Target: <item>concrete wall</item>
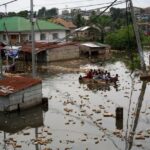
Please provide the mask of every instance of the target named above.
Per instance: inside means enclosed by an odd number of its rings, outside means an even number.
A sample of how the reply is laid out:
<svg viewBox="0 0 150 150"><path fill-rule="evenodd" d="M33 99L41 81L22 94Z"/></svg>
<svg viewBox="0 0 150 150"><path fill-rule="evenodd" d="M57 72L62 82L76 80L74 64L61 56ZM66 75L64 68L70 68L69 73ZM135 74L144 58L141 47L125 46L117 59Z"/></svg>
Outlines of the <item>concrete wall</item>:
<svg viewBox="0 0 150 150"><path fill-rule="evenodd" d="M75 45L66 45L68 46L63 46L61 47L48 50L47 51L47 61L49 62L53 61L66 60L72 59L79 58L79 47Z"/></svg>
<svg viewBox="0 0 150 150"><path fill-rule="evenodd" d="M0 111L5 111L5 110L9 104L9 96L3 97L4 96L0 96Z"/></svg>
<svg viewBox="0 0 150 150"><path fill-rule="evenodd" d="M58 40L59 39L61 39L65 37L66 37L66 31L64 30L56 30L52 31L48 31L46 32L43 31L41 32L46 34L46 40L40 40L40 34L42 33L38 32L35 32L35 41L38 42L53 42ZM32 39L29 39L29 36L31 33L26 32L21 35L22 36L21 39L25 41L23 42L27 41L29 41ZM54 39L53 38L53 33L58 33L58 38L58 39ZM6 34L7 33L0 33L0 40L4 41L3 40L3 34L7 35ZM15 35L20 33L12 33L9 35ZM5 42L8 42L8 39L6 35L6 39L7 38ZM20 41L19 40L19 39L20 38L16 39L16 42Z"/></svg>
<svg viewBox="0 0 150 150"><path fill-rule="evenodd" d="M40 40L40 34L42 33L38 32L35 32L35 41L38 42L53 42L58 40L59 39L61 39L65 37L66 37L66 31L64 30L59 30L61 31L57 30L56 31L46 32L41 32L45 34L46 34L46 40ZM58 34L58 39L57 39L53 39L53 33L57 33Z"/></svg>
<svg viewBox="0 0 150 150"><path fill-rule="evenodd" d="M9 97L0 97L0 101L1 105L0 106L4 106L2 107L4 108L0 107L0 111L4 111L5 110L10 111L15 110L19 108L19 109L23 109L31 107L35 105L37 105L41 103L42 101L42 84L37 84L39 85L36 85L27 89L23 90L20 91L13 94L10 94Z"/></svg>

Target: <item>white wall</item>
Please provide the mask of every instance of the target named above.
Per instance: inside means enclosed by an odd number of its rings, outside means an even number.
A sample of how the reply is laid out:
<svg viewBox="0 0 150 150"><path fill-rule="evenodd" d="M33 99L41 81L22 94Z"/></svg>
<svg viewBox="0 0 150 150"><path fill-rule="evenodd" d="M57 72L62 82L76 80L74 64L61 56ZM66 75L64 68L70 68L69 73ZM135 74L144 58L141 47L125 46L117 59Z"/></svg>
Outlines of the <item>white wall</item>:
<svg viewBox="0 0 150 150"><path fill-rule="evenodd" d="M58 39L62 39L62 38L66 37L66 31L65 30L61 31L57 30L58 31L45 32L41 32L46 34L46 40L40 40L40 35L41 33L40 32L36 32L35 35L35 41L38 42L53 42L58 40L56 38L54 41L53 37L53 33L58 33Z"/></svg>
<svg viewBox="0 0 150 150"><path fill-rule="evenodd" d="M65 37L66 37L66 31L64 30L55 30L53 31L41 32L42 33L39 32L35 32L35 41L38 42L52 42L57 41L57 39L53 40L53 33L58 33L58 38L61 39ZM25 38L23 38L26 42L26 40L29 41L29 39L30 41L29 36L31 33L26 33L22 36ZM40 34L43 33L47 34L46 35L46 40L40 40ZM3 33L0 33L0 40L4 41L3 40ZM8 38L7 41L5 42L8 42ZM18 40L19 42L19 39Z"/></svg>

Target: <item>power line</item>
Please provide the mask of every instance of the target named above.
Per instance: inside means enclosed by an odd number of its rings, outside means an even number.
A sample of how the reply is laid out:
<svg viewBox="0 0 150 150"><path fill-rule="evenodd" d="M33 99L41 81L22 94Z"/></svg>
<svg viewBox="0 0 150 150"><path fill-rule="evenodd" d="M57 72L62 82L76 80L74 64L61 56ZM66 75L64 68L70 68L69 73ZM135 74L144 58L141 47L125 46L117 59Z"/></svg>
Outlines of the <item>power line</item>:
<svg viewBox="0 0 150 150"><path fill-rule="evenodd" d="M67 4L80 2L91 1L96 1L94 0L77 0L79 1L68 2L56 3L51 3L45 5L48 5L46 6L51 5L64 4ZM43 6L41 5L34 5L37 6Z"/></svg>
<svg viewBox="0 0 150 150"><path fill-rule="evenodd" d="M94 4L84 5L72 7L62 8L58 8L59 10L70 9L82 8L87 7L91 7L95 6L106 5L112 4L112 2L109 2L105 3L100 3ZM124 1L117 1L119 2L115 5L119 4L118 5L126 2ZM44 6L42 5L34 5L37 6ZM62 3L60 4L64 4L66 3ZM106 6L104 6L105 9ZM113 2L113 4L114 4L114 3ZM102 7L102 8L103 8L104 7Z"/></svg>
<svg viewBox="0 0 150 150"><path fill-rule="evenodd" d="M91 5L87 5L74 7L62 8L58 10L71 9L75 9L79 8L77 9L84 7L89 7L98 6L106 4L110 4L110 5L96 8L94 9L103 9L108 7L108 8L112 6L119 5L125 3L125 1L118 1L118 3L114 4L114 3L118 0L115 0L115 2L114 1L112 5L112 1L111 3L103 3ZM93 8L92 10L94 10Z"/></svg>
<svg viewBox="0 0 150 150"><path fill-rule="evenodd" d="M0 6L4 6L13 2L17 1L18 0L14 0L1 4L0 5Z"/></svg>
<svg viewBox="0 0 150 150"><path fill-rule="evenodd" d="M96 8L92 9L88 9L90 10L94 10L107 8L109 6L107 6L105 6ZM122 1L119 2L112 5L113 6L119 5L125 3L125 1L120 2ZM110 8L111 7L109 7L109 8Z"/></svg>

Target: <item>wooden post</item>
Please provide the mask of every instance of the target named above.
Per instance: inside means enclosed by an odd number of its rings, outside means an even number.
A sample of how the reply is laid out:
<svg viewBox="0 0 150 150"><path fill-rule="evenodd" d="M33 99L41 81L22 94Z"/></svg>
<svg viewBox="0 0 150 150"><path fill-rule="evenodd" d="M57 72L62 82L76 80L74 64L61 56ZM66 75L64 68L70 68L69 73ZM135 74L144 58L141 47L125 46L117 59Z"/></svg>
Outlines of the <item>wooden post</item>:
<svg viewBox="0 0 150 150"><path fill-rule="evenodd" d="M123 129L123 107L117 107L116 110L116 128L120 130L121 129Z"/></svg>

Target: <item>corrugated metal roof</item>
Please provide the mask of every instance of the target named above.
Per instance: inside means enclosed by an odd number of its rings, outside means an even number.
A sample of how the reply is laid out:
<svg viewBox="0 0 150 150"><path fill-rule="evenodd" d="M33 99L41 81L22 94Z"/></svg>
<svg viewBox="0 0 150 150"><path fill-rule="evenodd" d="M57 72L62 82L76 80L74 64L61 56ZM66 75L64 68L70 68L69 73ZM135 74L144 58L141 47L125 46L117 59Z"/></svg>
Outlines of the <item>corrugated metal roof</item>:
<svg viewBox="0 0 150 150"><path fill-rule="evenodd" d="M72 21L67 21L61 18L53 18L55 19L50 19L49 21L54 23L62 25L67 28L72 29L76 28L76 27L73 23Z"/></svg>
<svg viewBox="0 0 150 150"><path fill-rule="evenodd" d="M16 32L31 31L31 25L30 20L26 19L22 17L14 16L16 17L5 17L0 19L0 31L2 32L6 32L6 28L8 32ZM35 31L44 30L44 31L51 30L67 30L66 28L60 25L53 23L51 23L47 21L41 20L37 20L35 24Z"/></svg>
<svg viewBox="0 0 150 150"><path fill-rule="evenodd" d="M49 49L57 48L66 46L70 45L74 45L78 44L75 42L61 43L46 43L39 42L35 43L35 53L37 53L48 50ZM32 52L32 48L31 44L24 44L26 45L22 45L22 47L21 51L25 52L30 53Z"/></svg>
<svg viewBox="0 0 150 150"><path fill-rule="evenodd" d="M4 79L0 80L0 96L5 96L10 94L15 93L19 91L23 90L35 85L42 83L42 80L41 80L37 78L26 77L20 76L14 76L10 75L12 76L5 76Z"/></svg>
<svg viewBox="0 0 150 150"><path fill-rule="evenodd" d="M86 27L81 27L77 29L74 30L76 31L84 31L90 28L90 26L84 26Z"/></svg>
<svg viewBox="0 0 150 150"><path fill-rule="evenodd" d="M109 47L109 45L101 44L103 43L90 42L85 42L87 43L82 43L81 45L89 47L94 47L92 48L96 47L94 48L98 47L96 48L101 47Z"/></svg>

